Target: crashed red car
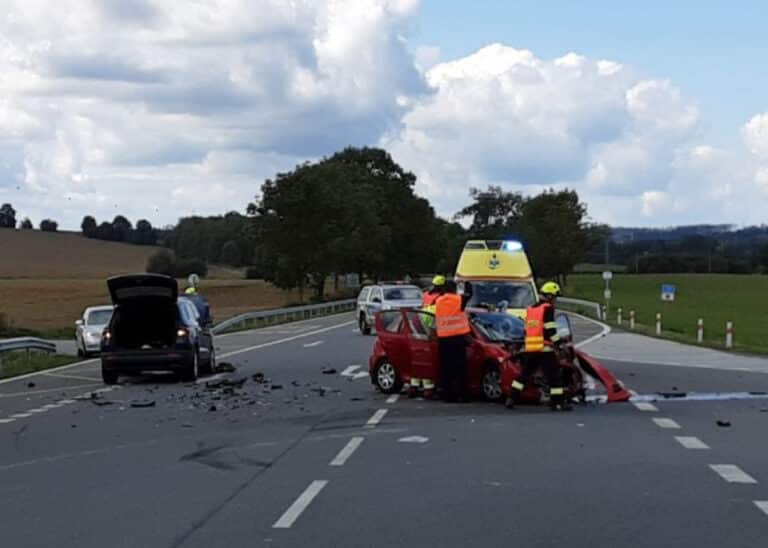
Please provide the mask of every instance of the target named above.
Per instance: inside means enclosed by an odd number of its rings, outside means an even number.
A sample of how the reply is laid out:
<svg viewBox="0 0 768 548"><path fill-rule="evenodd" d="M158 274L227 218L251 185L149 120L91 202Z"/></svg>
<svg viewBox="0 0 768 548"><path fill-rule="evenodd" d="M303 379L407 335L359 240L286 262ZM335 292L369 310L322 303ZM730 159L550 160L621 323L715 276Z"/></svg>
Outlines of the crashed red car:
<svg viewBox="0 0 768 548"><path fill-rule="evenodd" d="M369 363L371 382L383 393L398 393L412 378L433 378L440 388L438 346L434 328L434 316L427 312L411 309L381 311L375 318L377 337ZM507 314L480 310L467 310L470 319L471 331L467 336L468 387L471 394L492 401L497 401L509 394L511 382L519 375L524 328L522 320ZM574 347L570 322L566 314L558 313L557 318L561 338L564 342L558 354L564 370L567 397L584 401L586 394L584 379L586 374L605 385L607 401L626 401L630 395L616 378L595 360ZM536 376L522 394L523 402L537 403L542 401L544 384L541 376Z"/></svg>

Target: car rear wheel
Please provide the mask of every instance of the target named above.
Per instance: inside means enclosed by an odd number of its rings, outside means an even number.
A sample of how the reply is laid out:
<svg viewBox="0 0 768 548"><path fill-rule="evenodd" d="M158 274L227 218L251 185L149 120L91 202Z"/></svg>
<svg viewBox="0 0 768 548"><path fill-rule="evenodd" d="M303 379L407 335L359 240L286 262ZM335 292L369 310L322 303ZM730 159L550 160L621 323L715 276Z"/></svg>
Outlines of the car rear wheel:
<svg viewBox="0 0 768 548"><path fill-rule="evenodd" d="M112 385L117 384L119 377L119 373L116 371L107 369L102 366L102 378L104 383L108 385Z"/></svg>
<svg viewBox="0 0 768 548"><path fill-rule="evenodd" d="M199 353L196 349L193 353L189 363L186 366L181 376L182 380L186 382L193 382L197 380L199 376Z"/></svg>
<svg viewBox="0 0 768 548"><path fill-rule="evenodd" d="M359 327L361 334L366 335L370 335L371 333L371 327L368 323L366 319L364 314L361 314L359 318Z"/></svg>
<svg viewBox="0 0 768 548"><path fill-rule="evenodd" d="M206 368L206 373L211 374L215 371L217 366L216 361L215 347L212 342L210 349L208 366Z"/></svg>
<svg viewBox="0 0 768 548"><path fill-rule="evenodd" d="M497 366L489 364L484 371L481 381L483 396L487 401L495 402L500 400L502 396L501 377L500 372Z"/></svg>
<svg viewBox="0 0 768 548"><path fill-rule="evenodd" d="M398 393L401 391L403 384L393 364L384 358L377 365L374 370L374 383L381 392L388 394Z"/></svg>

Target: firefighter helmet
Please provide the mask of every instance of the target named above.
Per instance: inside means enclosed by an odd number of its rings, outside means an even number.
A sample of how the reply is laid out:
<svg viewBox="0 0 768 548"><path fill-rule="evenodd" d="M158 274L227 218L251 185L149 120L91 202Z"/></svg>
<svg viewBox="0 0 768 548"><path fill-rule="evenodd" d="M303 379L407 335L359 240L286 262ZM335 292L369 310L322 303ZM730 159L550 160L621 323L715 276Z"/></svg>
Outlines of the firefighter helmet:
<svg viewBox="0 0 768 548"><path fill-rule="evenodd" d="M560 286L556 282L550 281L543 284L540 289L540 293L543 295L559 296L561 292Z"/></svg>

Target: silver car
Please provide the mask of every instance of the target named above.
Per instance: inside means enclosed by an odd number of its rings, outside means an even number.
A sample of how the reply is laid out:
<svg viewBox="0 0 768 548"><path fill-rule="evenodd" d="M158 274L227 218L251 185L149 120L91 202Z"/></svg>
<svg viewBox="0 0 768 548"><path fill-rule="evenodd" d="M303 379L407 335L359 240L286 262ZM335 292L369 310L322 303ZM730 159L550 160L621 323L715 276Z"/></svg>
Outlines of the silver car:
<svg viewBox="0 0 768 548"><path fill-rule="evenodd" d="M113 310L113 306L95 306L86 308L81 318L75 322L76 326L75 339L78 356L83 357L88 357L99 353L100 349L101 339L103 331L109 323Z"/></svg>
<svg viewBox="0 0 768 548"><path fill-rule="evenodd" d="M375 321L375 314L381 310L386 310L404 308L420 308L423 303L423 292L415 285L385 284L364 287L359 294L357 304L357 313L360 332L365 335L370 334Z"/></svg>

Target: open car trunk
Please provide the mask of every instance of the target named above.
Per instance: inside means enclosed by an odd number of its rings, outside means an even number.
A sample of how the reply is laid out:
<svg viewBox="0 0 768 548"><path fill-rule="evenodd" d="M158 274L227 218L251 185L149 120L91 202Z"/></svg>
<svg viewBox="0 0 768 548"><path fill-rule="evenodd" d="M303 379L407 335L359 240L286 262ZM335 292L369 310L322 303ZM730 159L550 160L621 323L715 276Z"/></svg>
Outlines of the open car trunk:
<svg viewBox="0 0 768 548"><path fill-rule="evenodd" d="M110 278L107 282L115 309L110 325L112 336L112 344L118 349L166 348L175 345L178 316L177 306L178 286L175 279L158 275L142 274Z"/></svg>

